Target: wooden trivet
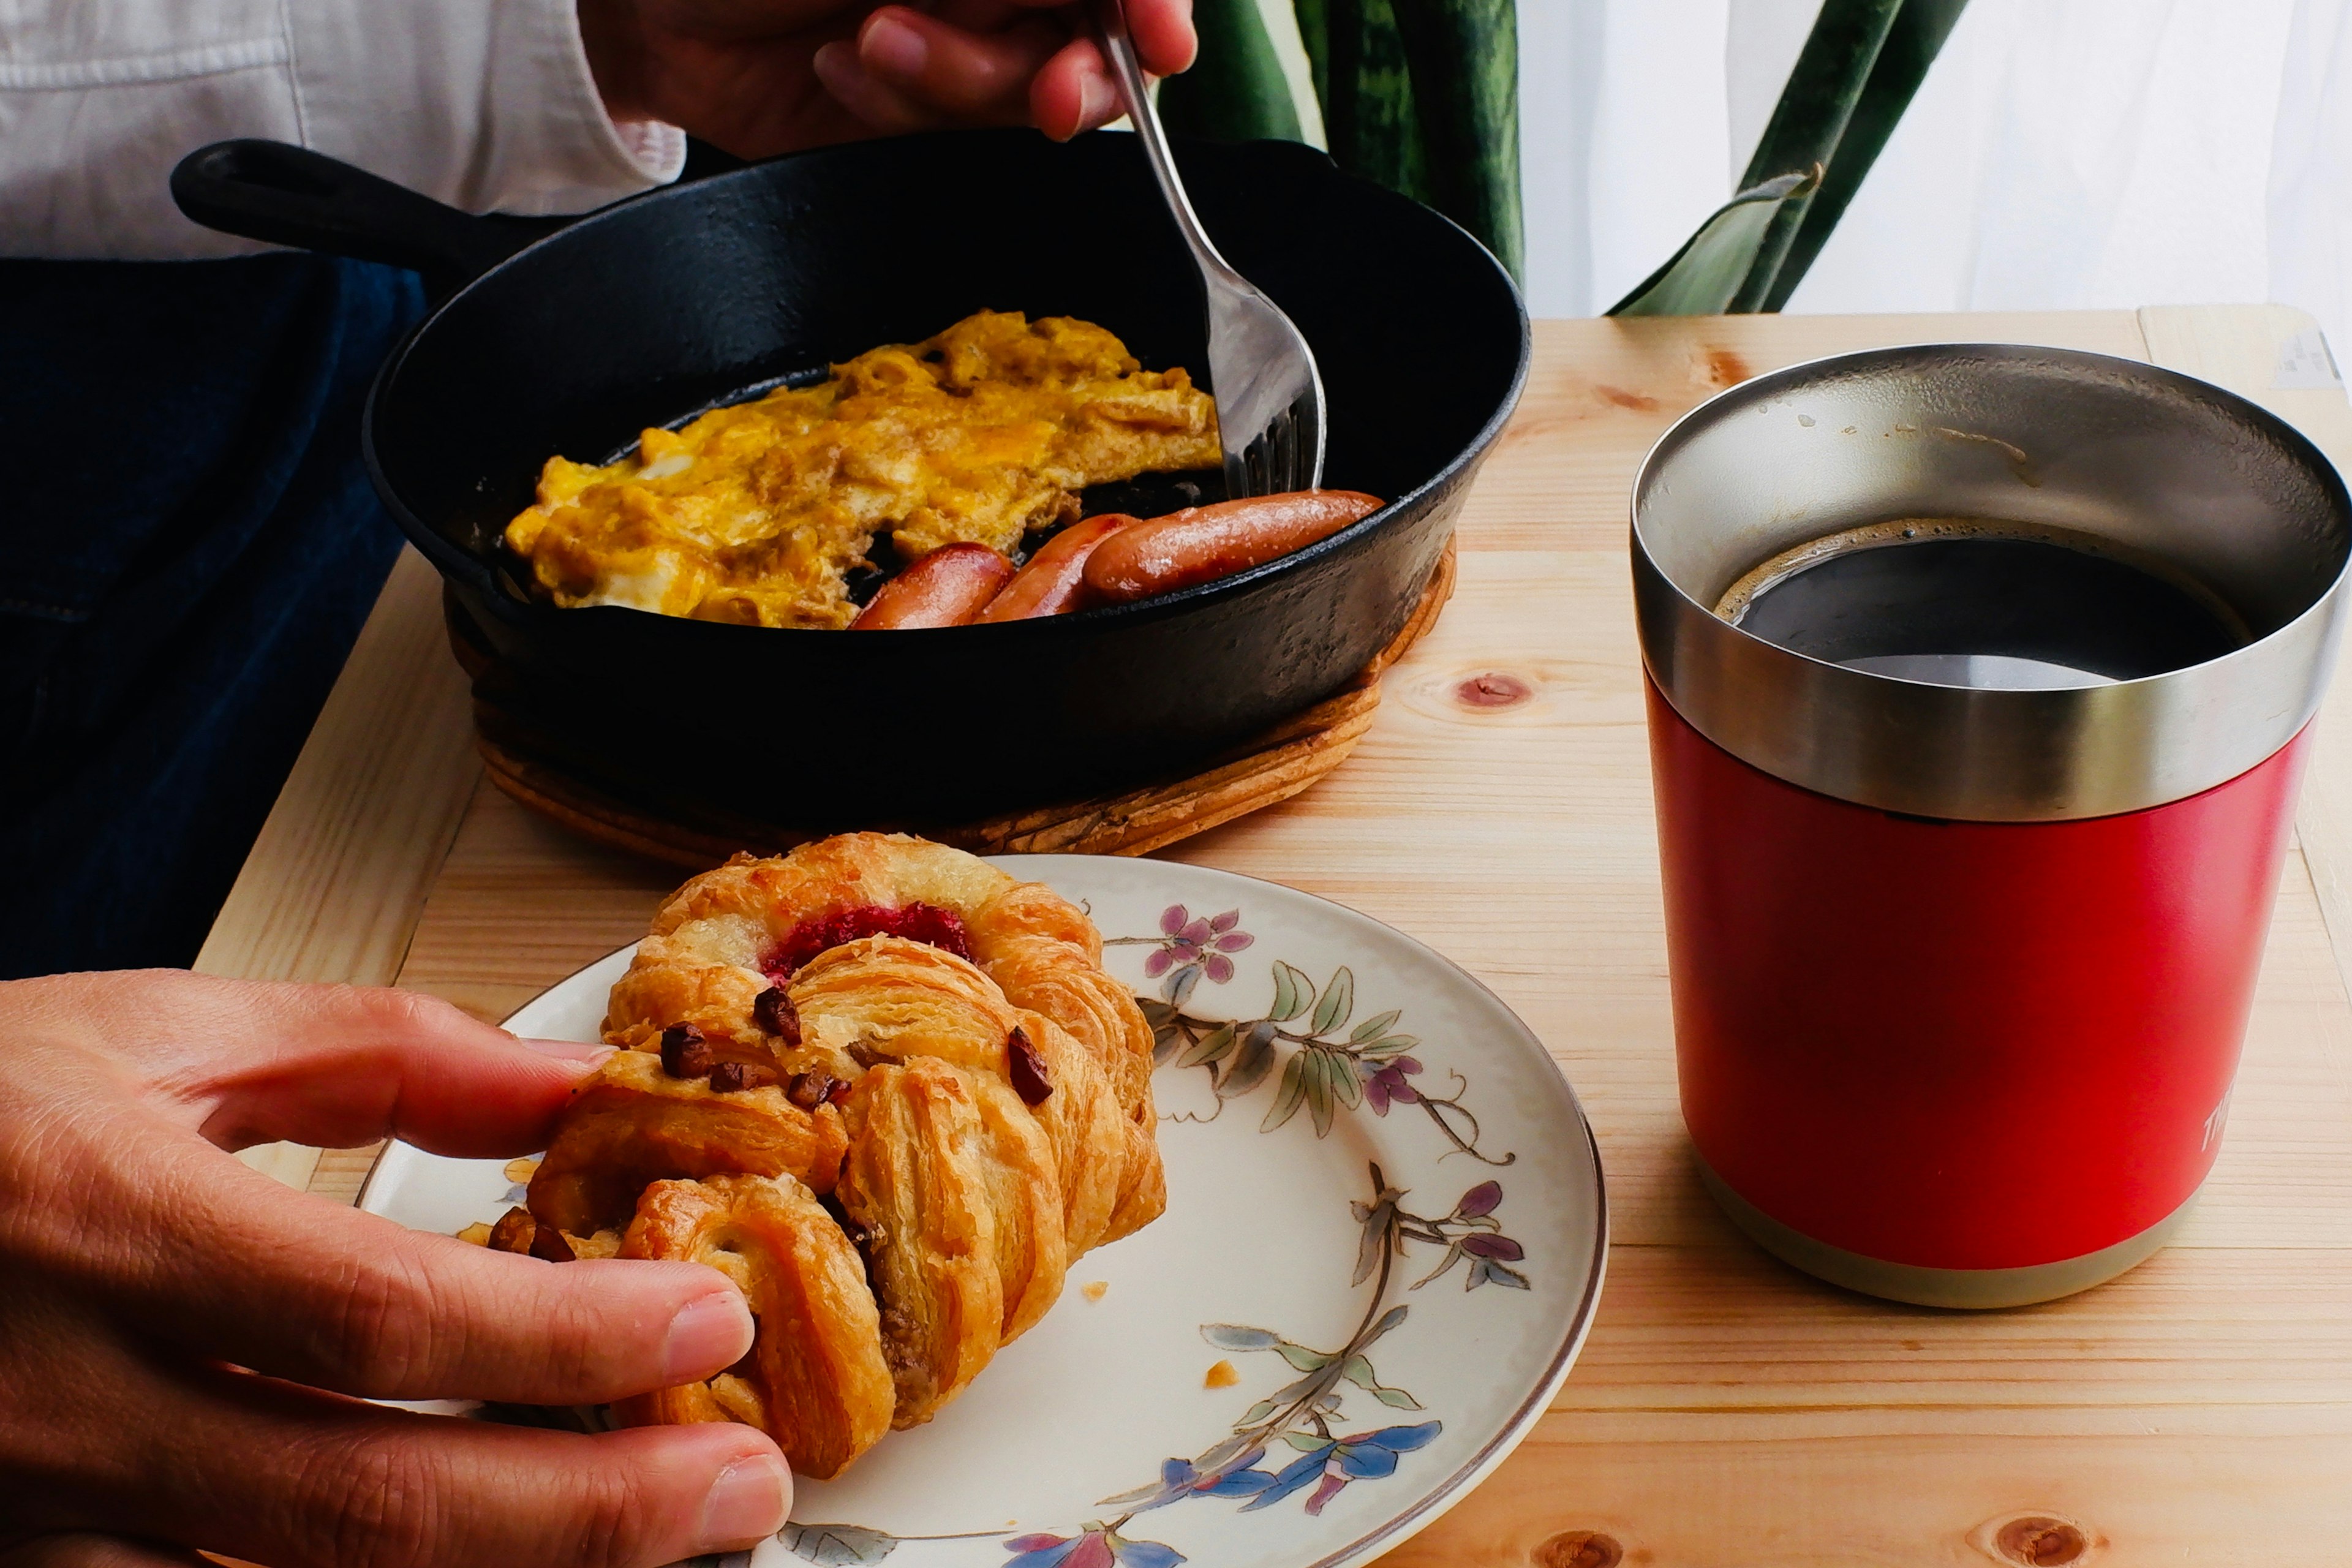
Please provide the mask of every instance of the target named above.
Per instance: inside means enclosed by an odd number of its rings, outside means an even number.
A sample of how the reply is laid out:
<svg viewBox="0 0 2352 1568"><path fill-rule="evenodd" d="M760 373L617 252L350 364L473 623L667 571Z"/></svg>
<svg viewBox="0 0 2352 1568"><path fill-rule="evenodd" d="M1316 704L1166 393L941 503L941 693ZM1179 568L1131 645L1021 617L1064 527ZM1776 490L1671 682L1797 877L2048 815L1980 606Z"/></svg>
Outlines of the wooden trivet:
<svg viewBox="0 0 2352 1568"><path fill-rule="evenodd" d="M978 853L1033 852L1140 855L1299 794L1343 762L1368 729L1379 703L1381 675L1433 625L1455 584L1455 553L1449 542L1409 622L1372 664L1346 687L1305 711L1212 760L1204 772L1127 791L952 825L899 824L929 838ZM478 745L492 783L524 806L592 840L696 870L719 863L739 850L772 855L821 835L742 815L709 809L648 808L512 742L496 710L478 702Z"/></svg>

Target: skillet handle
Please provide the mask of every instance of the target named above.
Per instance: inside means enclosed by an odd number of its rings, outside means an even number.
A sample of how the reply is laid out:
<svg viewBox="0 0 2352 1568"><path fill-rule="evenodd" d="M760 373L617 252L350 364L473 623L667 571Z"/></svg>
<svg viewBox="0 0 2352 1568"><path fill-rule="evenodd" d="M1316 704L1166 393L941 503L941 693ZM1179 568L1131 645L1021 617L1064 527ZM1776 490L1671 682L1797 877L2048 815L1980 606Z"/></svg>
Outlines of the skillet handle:
<svg viewBox="0 0 2352 1568"><path fill-rule="evenodd" d="M184 214L203 226L245 237L406 268L421 272L436 294L451 292L571 219L471 216L329 156L291 144L255 138L215 142L187 154L169 178L173 196Z"/></svg>

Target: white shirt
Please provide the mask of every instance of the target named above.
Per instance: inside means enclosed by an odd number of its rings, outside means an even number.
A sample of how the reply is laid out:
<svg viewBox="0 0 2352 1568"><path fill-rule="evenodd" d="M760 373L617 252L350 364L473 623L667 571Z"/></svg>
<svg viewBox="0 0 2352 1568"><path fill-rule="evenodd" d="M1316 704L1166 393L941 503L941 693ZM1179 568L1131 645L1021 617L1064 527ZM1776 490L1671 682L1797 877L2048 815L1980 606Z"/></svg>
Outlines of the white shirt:
<svg viewBox="0 0 2352 1568"><path fill-rule="evenodd" d="M581 45L573 0L0 0L0 256L156 258L222 256L263 247L193 225L173 205L166 184L173 164L194 148L229 137L268 137L312 148L465 209L537 215L586 210L676 178L684 161L684 133L666 124L614 123L603 108Z"/></svg>

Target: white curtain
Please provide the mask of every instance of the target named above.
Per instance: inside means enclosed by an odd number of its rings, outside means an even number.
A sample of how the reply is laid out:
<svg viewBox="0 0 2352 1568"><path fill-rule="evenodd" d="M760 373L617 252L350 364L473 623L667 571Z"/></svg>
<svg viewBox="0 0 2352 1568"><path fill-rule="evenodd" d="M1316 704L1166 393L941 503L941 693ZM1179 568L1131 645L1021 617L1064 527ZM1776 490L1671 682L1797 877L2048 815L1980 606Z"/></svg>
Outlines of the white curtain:
<svg viewBox="0 0 2352 1568"><path fill-rule="evenodd" d="M2313 311L2336 345L2352 346L2352 0L1971 0L1930 75L1788 309L1793 311L1928 311L2278 300ZM1818 0L1521 0L1522 105L1530 305L1538 315L1590 315L1606 309L1665 258L1727 193L1745 165L1818 6Z"/></svg>

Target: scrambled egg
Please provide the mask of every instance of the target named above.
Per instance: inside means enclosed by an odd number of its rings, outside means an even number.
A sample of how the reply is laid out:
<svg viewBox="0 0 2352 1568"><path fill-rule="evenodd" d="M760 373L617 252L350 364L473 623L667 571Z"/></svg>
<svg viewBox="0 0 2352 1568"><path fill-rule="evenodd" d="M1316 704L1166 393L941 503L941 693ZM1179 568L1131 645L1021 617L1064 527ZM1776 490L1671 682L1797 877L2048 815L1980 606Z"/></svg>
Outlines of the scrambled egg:
<svg viewBox="0 0 2352 1568"><path fill-rule="evenodd" d="M707 413L677 431L644 430L635 458L600 468L553 458L545 464L535 505L512 520L505 539L558 605L620 605L676 616L778 626L843 627L856 615L844 574L865 564L872 538L886 531L901 561L911 561L951 542L977 542L1011 555L1028 529L1076 517L1077 489L1148 472L1217 467L1221 459L1213 403L1181 369L1146 373L1113 333L1086 321L982 310L919 344L882 346L835 367L829 381Z"/></svg>

